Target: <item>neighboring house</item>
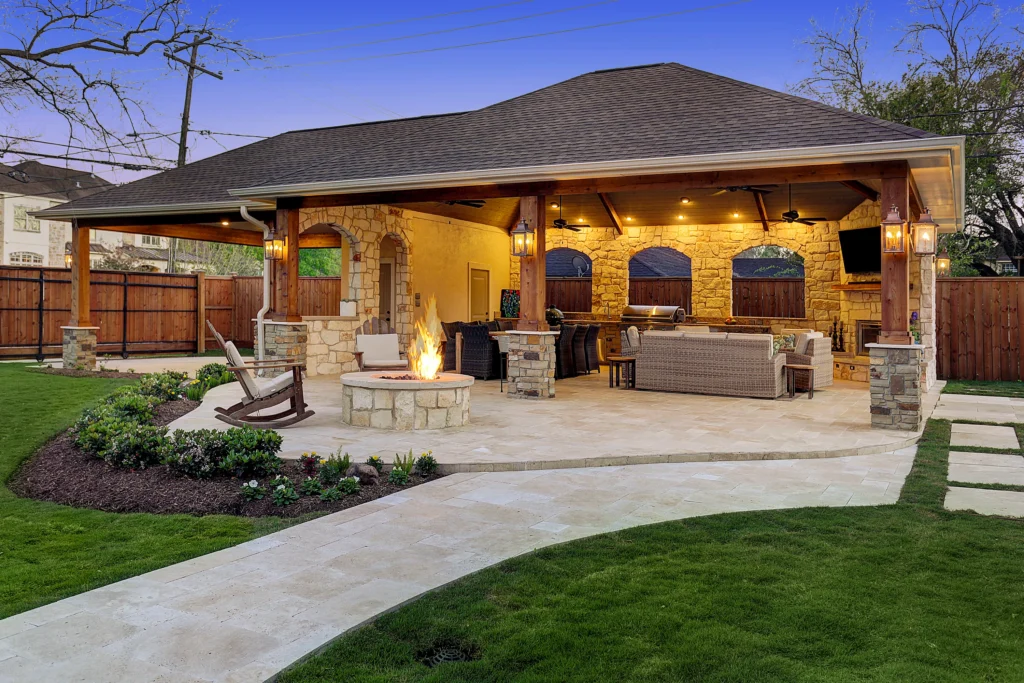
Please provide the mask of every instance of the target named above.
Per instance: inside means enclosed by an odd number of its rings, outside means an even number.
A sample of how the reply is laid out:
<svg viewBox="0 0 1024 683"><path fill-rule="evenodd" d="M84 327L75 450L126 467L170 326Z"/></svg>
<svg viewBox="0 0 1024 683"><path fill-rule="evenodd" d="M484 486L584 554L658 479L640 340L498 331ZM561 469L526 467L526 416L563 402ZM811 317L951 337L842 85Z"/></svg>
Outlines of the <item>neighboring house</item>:
<svg viewBox="0 0 1024 683"><path fill-rule="evenodd" d="M90 172L44 164L37 161L24 161L13 166L0 164L0 265L64 267L65 252L70 239L70 222L52 221L32 216L32 212L108 190L116 185ZM90 260L94 268L119 247L127 247L132 258L153 271L165 271L167 266L167 238L98 230L91 230ZM179 254L179 260L187 263L191 260L188 254Z"/></svg>

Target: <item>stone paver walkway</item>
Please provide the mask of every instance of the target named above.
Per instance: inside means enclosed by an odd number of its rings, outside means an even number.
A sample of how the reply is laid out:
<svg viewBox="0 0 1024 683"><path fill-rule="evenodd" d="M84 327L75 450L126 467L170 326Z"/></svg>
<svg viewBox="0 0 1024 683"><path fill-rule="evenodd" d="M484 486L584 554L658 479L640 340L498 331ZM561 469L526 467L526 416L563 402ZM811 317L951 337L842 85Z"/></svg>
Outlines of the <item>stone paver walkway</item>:
<svg viewBox="0 0 1024 683"><path fill-rule="evenodd" d="M1014 517L1024 517L1024 492L1009 491L959 487L950 487L945 500L944 507L950 511L966 510L985 515L994 515Z"/></svg>
<svg viewBox="0 0 1024 683"><path fill-rule="evenodd" d="M960 420L967 420L1004 423L1013 422L1024 422L1024 399L993 396L981 396L961 394L941 394L932 416L937 419Z"/></svg>
<svg viewBox="0 0 1024 683"><path fill-rule="evenodd" d="M1010 454L967 453L954 451L949 454L949 463L948 480L954 482L1024 486L1024 456Z"/></svg>
<svg viewBox="0 0 1024 683"><path fill-rule="evenodd" d="M499 391L498 381L477 382L472 389L471 425L459 428L413 432L400 432L347 426L341 422L341 394L339 378L314 377L305 383L305 399L317 414L298 425L281 430L284 457L298 457L304 450L331 453L341 448L358 461L380 454L390 463L395 453L432 451L447 472L500 471L698 461L836 457L891 452L914 444L921 433L871 429L867 385L840 381L834 386L816 392L812 401L801 393L794 399L771 400L609 389L605 373L558 381L556 399L542 402L514 400ZM215 418L214 407L233 404L241 391L236 383L210 390L200 408L172 423L171 429L227 428ZM926 417L939 397L938 387L922 399Z"/></svg>
<svg viewBox="0 0 1024 683"><path fill-rule="evenodd" d="M1015 429L1009 426L1003 426L968 424L954 423L951 428L950 447L979 447L1003 449L1020 449Z"/></svg>
<svg viewBox="0 0 1024 683"><path fill-rule="evenodd" d="M813 506L869 505L895 502L913 460L913 448L896 453L817 460L657 464L616 467L454 475L225 550L136 577L0 621L0 682L61 681L116 683L261 682L341 634L417 596L494 563L548 545L638 525L723 512Z"/></svg>

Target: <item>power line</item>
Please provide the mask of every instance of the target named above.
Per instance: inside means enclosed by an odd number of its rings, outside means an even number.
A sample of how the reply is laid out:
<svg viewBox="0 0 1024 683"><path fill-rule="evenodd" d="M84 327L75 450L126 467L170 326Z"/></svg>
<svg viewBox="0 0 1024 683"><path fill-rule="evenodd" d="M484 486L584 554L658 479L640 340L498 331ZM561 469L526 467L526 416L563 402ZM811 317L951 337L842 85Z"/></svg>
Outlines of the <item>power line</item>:
<svg viewBox="0 0 1024 683"><path fill-rule="evenodd" d="M498 39L401 52L294 64L257 67L251 67L245 70L266 70L292 68L354 62L431 53L539 38L623 25L683 15L746 4L753 0L734 0L732 1L698 7L684 10L591 25ZM235 69L236 72L244 69Z"/></svg>
<svg viewBox="0 0 1024 683"><path fill-rule="evenodd" d="M621 0L602 0L596 2L537 13L502 19L486 22L394 37L356 43L345 44L272 55L271 58L280 58L328 51L348 49L434 36L493 26L586 9L616 3Z"/></svg>
<svg viewBox="0 0 1024 683"><path fill-rule="evenodd" d="M5 134L0 134L0 139L6 139L60 147L77 151L108 153L136 157L146 158L152 161L161 161L172 163L174 161L151 156L152 155L129 152L113 152L111 148L94 148L36 139L9 135Z"/></svg>
<svg viewBox="0 0 1024 683"><path fill-rule="evenodd" d="M305 37L372 28L395 25L472 13L518 5L527 4L534 0L516 0L516 1L437 14L359 25L310 32L255 38L243 42L258 42Z"/></svg>
<svg viewBox="0 0 1024 683"><path fill-rule="evenodd" d="M247 138L269 139L270 136L221 132L216 132L208 130L204 130L188 129L192 132L206 136L229 136Z"/></svg>
<svg viewBox="0 0 1024 683"><path fill-rule="evenodd" d="M144 164L138 164L126 162L105 161L94 159L81 158L61 155L54 155L31 151L6 149L8 150L3 150L3 155L9 154L13 154L43 158L105 165L115 167L123 168L127 170L151 170L162 171L167 169L166 167Z"/></svg>

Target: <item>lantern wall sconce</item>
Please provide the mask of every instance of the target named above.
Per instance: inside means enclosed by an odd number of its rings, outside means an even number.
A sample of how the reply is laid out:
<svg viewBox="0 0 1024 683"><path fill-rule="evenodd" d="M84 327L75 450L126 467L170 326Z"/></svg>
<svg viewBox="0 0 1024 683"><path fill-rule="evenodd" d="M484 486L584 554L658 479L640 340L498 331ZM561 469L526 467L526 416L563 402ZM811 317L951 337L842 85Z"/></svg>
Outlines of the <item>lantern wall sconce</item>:
<svg viewBox="0 0 1024 683"><path fill-rule="evenodd" d="M512 255L521 258L528 258L533 256L535 252L535 232L529 225L526 219L521 219L514 229L511 231L512 243Z"/></svg>
<svg viewBox="0 0 1024 683"><path fill-rule="evenodd" d="M284 254L284 241L277 237L275 233L272 231L267 233L264 239L265 259L273 261L282 259Z"/></svg>
<svg viewBox="0 0 1024 683"><path fill-rule="evenodd" d="M65 267L70 269L73 264L73 257L72 252L70 248L66 248L64 258Z"/></svg>
<svg viewBox="0 0 1024 683"><path fill-rule="evenodd" d="M945 249L938 253L935 263L938 276L946 276L949 274L951 265L951 260L948 253Z"/></svg>
<svg viewBox="0 0 1024 683"><path fill-rule="evenodd" d="M905 237L906 231L904 222L900 217L898 208L894 205L891 209L885 220L882 221L883 241L883 252L887 253L900 254L905 253Z"/></svg>
<svg viewBox="0 0 1024 683"><path fill-rule="evenodd" d="M925 208L919 219L913 226L913 242L914 252L918 255L932 255L936 253L936 246L938 230L938 226L933 220L929 209Z"/></svg>

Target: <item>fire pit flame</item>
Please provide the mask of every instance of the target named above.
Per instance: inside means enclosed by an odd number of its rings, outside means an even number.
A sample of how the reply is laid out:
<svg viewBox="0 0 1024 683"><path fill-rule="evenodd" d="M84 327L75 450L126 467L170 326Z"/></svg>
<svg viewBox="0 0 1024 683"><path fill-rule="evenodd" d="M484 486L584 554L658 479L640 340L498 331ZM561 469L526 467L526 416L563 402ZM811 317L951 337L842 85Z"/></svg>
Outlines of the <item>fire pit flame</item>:
<svg viewBox="0 0 1024 683"><path fill-rule="evenodd" d="M432 380L437 379L443 364L443 357L440 351L442 339L442 329L437 310L435 297L431 296L427 302L424 317L416 323L416 336L411 345L408 354L412 371L419 380Z"/></svg>

